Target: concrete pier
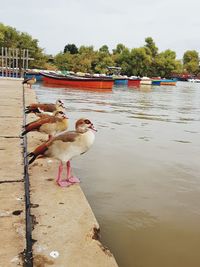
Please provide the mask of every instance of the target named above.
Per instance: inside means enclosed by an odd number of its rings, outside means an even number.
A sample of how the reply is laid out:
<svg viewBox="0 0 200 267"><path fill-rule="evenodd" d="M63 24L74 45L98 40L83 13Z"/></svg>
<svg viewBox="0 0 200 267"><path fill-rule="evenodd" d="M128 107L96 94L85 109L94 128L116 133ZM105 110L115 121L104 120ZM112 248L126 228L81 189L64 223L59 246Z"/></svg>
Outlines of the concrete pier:
<svg viewBox="0 0 200 267"><path fill-rule="evenodd" d="M61 188L55 184L55 178L58 165L58 161L51 159L39 159L29 166L30 188L31 213L32 221L32 238L33 266L38 267L47 266L68 267L112 267L117 266L115 259L109 250L103 246L99 240L99 226L91 209L79 185L74 185L68 188ZM22 130L23 118L23 93L21 81L11 81L0 79L0 95L1 99L0 112L0 126L1 130L0 137L0 153L1 157L0 164L0 238L1 245L0 250L0 267L19 266L23 266L24 262L23 256L26 249L25 205L24 198L24 170L22 149L23 151L22 140L19 136ZM32 151L37 145L46 140L47 136L37 133L28 133L28 152ZM25 99L26 105L37 100L33 89L25 88ZM30 121L37 118L33 115L29 115L28 120Z"/></svg>

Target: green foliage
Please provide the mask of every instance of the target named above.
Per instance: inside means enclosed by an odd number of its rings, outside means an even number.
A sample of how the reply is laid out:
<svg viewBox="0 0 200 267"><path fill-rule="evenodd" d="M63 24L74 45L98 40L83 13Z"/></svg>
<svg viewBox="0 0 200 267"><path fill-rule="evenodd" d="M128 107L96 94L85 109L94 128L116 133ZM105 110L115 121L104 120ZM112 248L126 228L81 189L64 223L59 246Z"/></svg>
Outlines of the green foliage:
<svg viewBox="0 0 200 267"><path fill-rule="evenodd" d="M183 64L184 70L185 70L190 73L193 74L198 74L199 70L200 72L199 63L200 61L198 52L194 50L189 50L185 52L183 58Z"/></svg>
<svg viewBox="0 0 200 267"><path fill-rule="evenodd" d="M131 60L132 74L138 76L147 76L149 72L152 61L151 56L147 54L147 49L146 51L145 47L141 47L139 48L135 48L131 50Z"/></svg>
<svg viewBox="0 0 200 267"><path fill-rule="evenodd" d="M23 49L28 49L29 51L29 57L35 58L33 59L35 60L30 62L30 67L35 68L43 68L44 65L47 60L47 58L44 54L42 49L38 47L38 41L37 39L33 39L31 35L22 32L22 33L18 31L14 28L9 26L5 26L4 24L0 23L0 47L17 48L19 48L19 52Z"/></svg>
<svg viewBox="0 0 200 267"><path fill-rule="evenodd" d="M30 61L30 67L35 68L46 68L64 70L70 70L75 72L98 73L107 73L107 66L116 66L121 67L121 73L129 76L133 75L142 76L154 76L169 77L174 73L179 73L188 72L191 74L197 74L200 72L199 65L199 55L197 51L193 50L189 50L184 53L183 60L183 64L176 59L176 53L168 49L160 53L152 37L145 38L144 46L130 49L121 43L117 44L115 49L113 49L111 53L107 45L103 45L96 51L93 46L80 46L79 48L74 44L69 44L65 45L63 53L61 52L53 57L51 62L49 62L49 56L44 54L43 49L40 48L38 44L38 40L33 38L27 33L17 31L15 28L0 23L0 47L17 48L21 51L28 48L30 57L34 58L34 61Z"/></svg>
<svg viewBox="0 0 200 267"><path fill-rule="evenodd" d="M155 44L155 43L151 37L147 37L146 39L145 37L145 41L146 43L144 47L146 48L146 53L152 57L153 58L155 58L156 57L158 53L158 49Z"/></svg>
<svg viewBox="0 0 200 267"><path fill-rule="evenodd" d="M69 52L71 54L77 54L78 53L78 49L75 44L67 44L64 48L64 53Z"/></svg>

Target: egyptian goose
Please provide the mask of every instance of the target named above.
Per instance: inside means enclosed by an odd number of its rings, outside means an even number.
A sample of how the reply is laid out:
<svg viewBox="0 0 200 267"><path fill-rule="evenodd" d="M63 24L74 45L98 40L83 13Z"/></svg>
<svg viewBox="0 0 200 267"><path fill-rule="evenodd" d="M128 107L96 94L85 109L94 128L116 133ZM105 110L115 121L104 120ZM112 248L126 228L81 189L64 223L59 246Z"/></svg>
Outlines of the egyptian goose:
<svg viewBox="0 0 200 267"><path fill-rule="evenodd" d="M36 83L37 80L36 80L35 76L31 76L33 77L26 79L22 82L23 86L25 84L30 85L30 88L32 88L32 85Z"/></svg>
<svg viewBox="0 0 200 267"><path fill-rule="evenodd" d="M60 160L60 163L56 180L57 184L62 187L69 186L76 183L80 182L78 178L72 175L71 174L71 170L70 161L71 159L84 153L89 150L93 143L95 138L94 131L96 131L91 121L87 119L82 118L77 121L75 125L75 131L70 131L59 134L48 141L39 146L32 152L27 156L31 157L29 164L31 164L38 156L51 157L55 158ZM63 164L66 164L66 178L64 181L61 176L63 169Z"/></svg>
<svg viewBox="0 0 200 267"><path fill-rule="evenodd" d="M51 139L54 135L63 131L67 130L68 126L68 119L63 111L56 111L55 115L54 116L50 116L43 118L41 118L26 125L25 124L25 129L21 136L23 136L29 132L36 131L43 133L45 133L49 135L49 139Z"/></svg>
<svg viewBox="0 0 200 267"><path fill-rule="evenodd" d="M37 116L42 117L42 113L52 115L53 112L58 111L65 111L64 104L61 100L57 100L55 104L49 103L36 103L30 104L30 105L26 107L25 112L26 114L31 113L35 113Z"/></svg>

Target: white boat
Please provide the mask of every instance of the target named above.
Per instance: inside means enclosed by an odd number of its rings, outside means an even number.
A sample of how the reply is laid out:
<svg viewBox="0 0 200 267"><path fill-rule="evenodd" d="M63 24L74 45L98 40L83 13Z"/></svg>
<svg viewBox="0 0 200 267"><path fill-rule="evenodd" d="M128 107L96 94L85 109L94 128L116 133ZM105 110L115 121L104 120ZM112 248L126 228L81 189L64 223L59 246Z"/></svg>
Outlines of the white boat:
<svg viewBox="0 0 200 267"><path fill-rule="evenodd" d="M188 82L196 83L200 83L200 79L188 79Z"/></svg>
<svg viewBox="0 0 200 267"><path fill-rule="evenodd" d="M151 85L152 84L152 80L148 77L142 77L141 80L140 85Z"/></svg>

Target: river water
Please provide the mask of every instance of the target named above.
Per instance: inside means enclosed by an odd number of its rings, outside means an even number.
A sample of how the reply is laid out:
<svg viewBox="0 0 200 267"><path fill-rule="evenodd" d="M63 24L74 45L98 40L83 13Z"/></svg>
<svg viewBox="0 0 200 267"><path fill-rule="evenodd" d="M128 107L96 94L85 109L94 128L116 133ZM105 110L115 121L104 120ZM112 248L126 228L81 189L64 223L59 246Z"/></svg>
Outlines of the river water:
<svg viewBox="0 0 200 267"><path fill-rule="evenodd" d="M45 87L41 84L36 84L35 88L39 102L54 102L59 98L64 101L70 121L70 128L74 129L74 122L81 117L86 117L90 119L98 130L95 142L90 151L82 156L72 161L73 170L77 176L81 178L81 186L93 210L101 228L101 237L104 245L108 246L114 255L120 267L200 267L200 261L200 154L200 85L183 82L178 82L176 87L160 86L156 87L143 87L139 89L130 89L126 87L116 87L111 91L96 92L84 90L65 88L55 88Z"/></svg>

